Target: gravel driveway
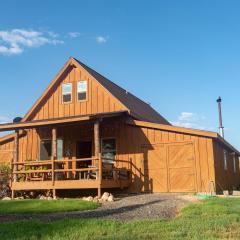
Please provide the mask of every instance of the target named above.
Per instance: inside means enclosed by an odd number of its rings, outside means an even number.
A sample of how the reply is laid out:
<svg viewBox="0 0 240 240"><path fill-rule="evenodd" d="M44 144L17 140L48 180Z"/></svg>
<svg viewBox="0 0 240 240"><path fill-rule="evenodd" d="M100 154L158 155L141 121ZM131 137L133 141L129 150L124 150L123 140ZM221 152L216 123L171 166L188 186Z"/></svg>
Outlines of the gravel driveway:
<svg viewBox="0 0 240 240"><path fill-rule="evenodd" d="M197 200L193 196L189 195L171 194L139 194L137 195L130 195L120 196L116 201L112 202L106 202L102 204L102 206L95 210L76 212L56 213L50 214L18 215L0 215L0 222L4 222L8 221L28 219L37 219L46 222L63 219L70 218L93 218L110 219L123 221L149 219L153 219L160 218L165 219L175 217L179 210L183 207L192 202Z"/></svg>

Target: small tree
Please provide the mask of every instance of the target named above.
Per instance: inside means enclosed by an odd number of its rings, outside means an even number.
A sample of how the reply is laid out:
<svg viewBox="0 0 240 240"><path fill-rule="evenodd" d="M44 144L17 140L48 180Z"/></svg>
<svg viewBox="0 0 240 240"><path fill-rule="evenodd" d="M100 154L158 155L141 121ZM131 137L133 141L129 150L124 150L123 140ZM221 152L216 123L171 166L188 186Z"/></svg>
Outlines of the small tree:
<svg viewBox="0 0 240 240"><path fill-rule="evenodd" d="M8 183L10 181L11 171L10 165L5 163L1 163L0 166L0 182L4 183Z"/></svg>

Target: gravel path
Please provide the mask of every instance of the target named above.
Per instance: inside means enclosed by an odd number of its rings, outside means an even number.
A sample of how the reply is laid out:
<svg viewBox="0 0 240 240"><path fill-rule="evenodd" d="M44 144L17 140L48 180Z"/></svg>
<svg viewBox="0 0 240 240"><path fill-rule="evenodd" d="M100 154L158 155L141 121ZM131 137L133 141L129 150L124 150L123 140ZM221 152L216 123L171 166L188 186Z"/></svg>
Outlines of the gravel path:
<svg viewBox="0 0 240 240"><path fill-rule="evenodd" d="M186 195L172 194L140 194L138 195L130 195L120 196L117 200L113 202L106 202L102 204L102 206L95 210L76 212L55 213L51 214L36 214L32 215L28 214L22 215L0 215L0 222L5 222L17 220L28 220L33 219L40 220L44 222L69 218L93 218L110 219L124 221L135 220L150 219L163 218L165 219L175 217L179 210L191 202L197 201L194 197Z"/></svg>

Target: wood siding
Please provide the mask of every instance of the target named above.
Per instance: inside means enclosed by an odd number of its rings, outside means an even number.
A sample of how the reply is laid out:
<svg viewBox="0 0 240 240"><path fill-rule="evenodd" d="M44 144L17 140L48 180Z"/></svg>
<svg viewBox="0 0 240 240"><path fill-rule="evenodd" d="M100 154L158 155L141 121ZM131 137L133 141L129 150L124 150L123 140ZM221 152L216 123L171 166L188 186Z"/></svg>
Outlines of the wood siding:
<svg viewBox="0 0 240 240"><path fill-rule="evenodd" d="M12 161L13 157L14 143L12 140L10 141L5 141L1 143L0 144L0 164L8 164Z"/></svg>
<svg viewBox="0 0 240 240"><path fill-rule="evenodd" d="M233 151L228 148L222 144L215 141L214 142L214 147L215 165L214 163L215 168L216 182L217 191L220 192L224 190L232 190L238 188L240 184L239 160L237 155L235 156L233 155ZM224 169L224 149L227 153L227 169ZM234 156L236 159L236 172L234 172L233 160Z"/></svg>
<svg viewBox="0 0 240 240"><path fill-rule="evenodd" d="M119 101L93 78L87 71L82 68L78 67L69 67L59 78L55 85L51 88L47 95L42 99L40 103L29 117L27 120L35 120L50 119L54 118L74 116L107 112L112 112L124 110L127 110ZM88 84L87 100L81 102L77 100L77 82L81 80L86 80ZM72 83L72 101L69 103L62 103L62 83Z"/></svg>
<svg viewBox="0 0 240 240"><path fill-rule="evenodd" d="M236 165L237 173L233 173L233 166L229 158L228 171L223 171L223 155L221 155L224 145L217 143L210 137L205 137L191 134L168 131L147 127L142 127L125 124L125 119L116 117L111 119L104 119L100 124L100 138L116 138L117 154L116 159L124 161L117 163L117 167L123 167L131 170L132 174L132 183L129 189L130 192L139 192L143 191L160 192L209 192L212 184L216 184L218 190L219 183L223 189L230 188L239 184L239 169L238 160ZM64 139L64 152L68 149L71 154L69 157L63 154L64 158L76 158L76 141L92 141L92 154L94 157L94 139L93 122L86 122L84 123L74 124L57 127L57 137ZM34 129L27 130L26 136L21 136L19 142L19 161L32 160L39 160L39 145L40 139L51 139L51 127L45 127L38 130ZM0 145L0 149L12 149L14 145L12 141ZM8 159L0 156L0 162Z"/></svg>

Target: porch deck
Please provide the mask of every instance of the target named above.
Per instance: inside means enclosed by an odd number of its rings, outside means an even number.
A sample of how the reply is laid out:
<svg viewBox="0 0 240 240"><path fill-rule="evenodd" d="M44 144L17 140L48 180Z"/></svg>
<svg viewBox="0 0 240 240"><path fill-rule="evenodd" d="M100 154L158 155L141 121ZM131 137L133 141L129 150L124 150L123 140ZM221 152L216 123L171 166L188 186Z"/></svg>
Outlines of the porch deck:
<svg viewBox="0 0 240 240"><path fill-rule="evenodd" d="M102 188L125 188L129 186L130 182L130 172L129 168L123 168L117 167L119 162L127 162L125 161L117 160L112 163L108 163L109 159L103 158L100 156L98 157L79 159L52 160L30 161L12 163L12 175L13 173L11 187L12 191L25 190L44 190L50 189L54 191L57 189L98 189L99 195ZM77 167L79 162L82 163L91 163L90 165L86 165L83 167Z"/></svg>

